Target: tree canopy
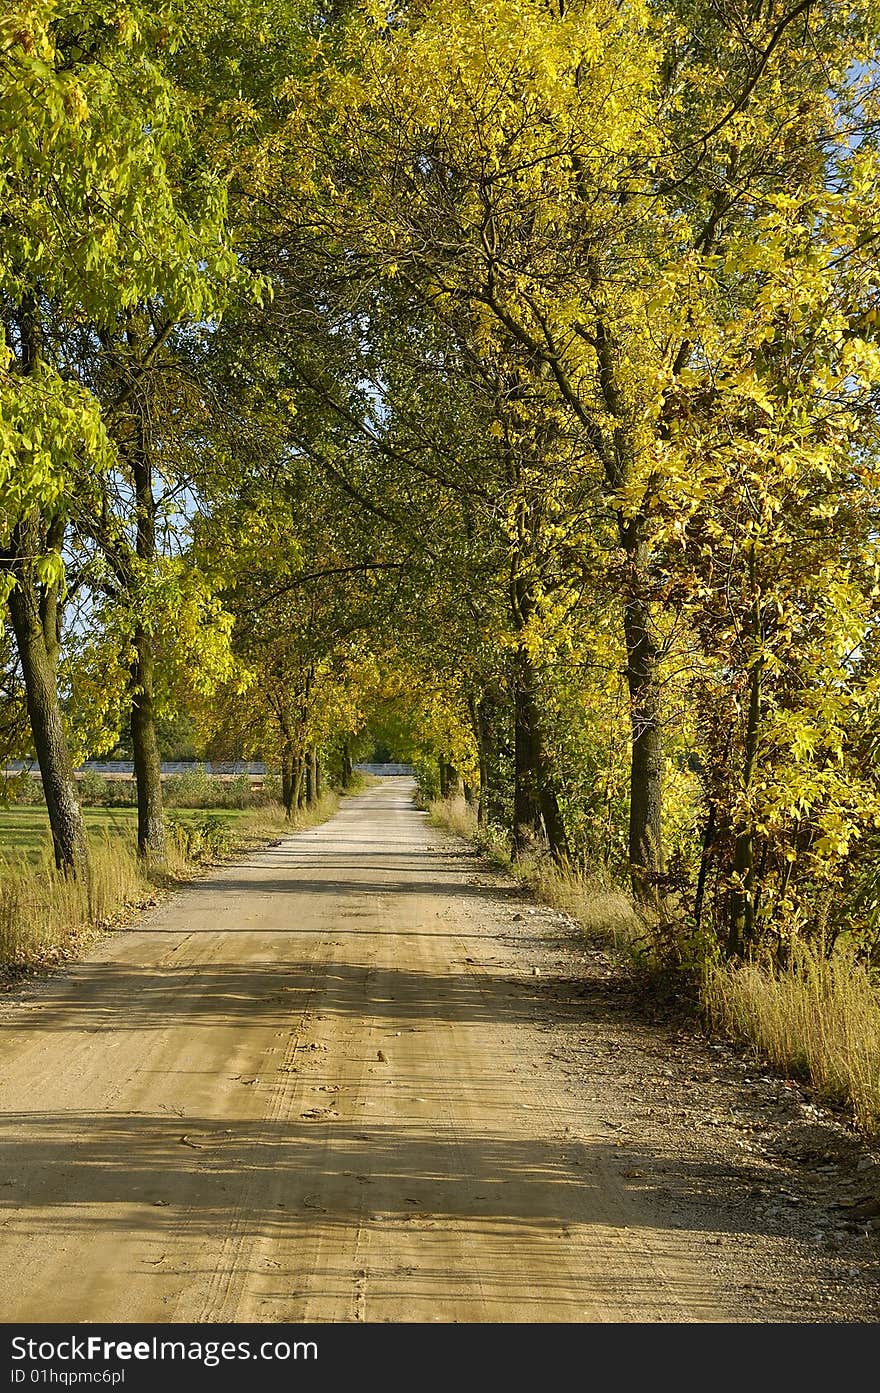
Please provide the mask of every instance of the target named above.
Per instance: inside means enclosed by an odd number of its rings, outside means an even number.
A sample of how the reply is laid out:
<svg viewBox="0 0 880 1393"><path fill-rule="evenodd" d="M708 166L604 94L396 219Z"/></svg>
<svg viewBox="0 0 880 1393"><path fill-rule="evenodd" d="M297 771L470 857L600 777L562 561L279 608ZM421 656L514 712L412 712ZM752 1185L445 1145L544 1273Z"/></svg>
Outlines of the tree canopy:
<svg viewBox="0 0 880 1393"><path fill-rule="evenodd" d="M31 0L0 20L0 543L8 621L2 658L8 752L30 743L41 763L59 865L75 872L84 855L70 760L130 738L138 773L141 852L162 855L159 717L185 716L205 751L262 756L278 772L288 812L324 766L338 778L375 743L415 760L426 797L461 789L520 856L547 855L628 884L677 959L697 951L742 955L763 944L783 956L798 936L831 940L844 929L874 952L880 891L878 467L880 317L877 48L880 4L826 0L430 0L393 7L228 0L116 6L93 0Z"/></svg>

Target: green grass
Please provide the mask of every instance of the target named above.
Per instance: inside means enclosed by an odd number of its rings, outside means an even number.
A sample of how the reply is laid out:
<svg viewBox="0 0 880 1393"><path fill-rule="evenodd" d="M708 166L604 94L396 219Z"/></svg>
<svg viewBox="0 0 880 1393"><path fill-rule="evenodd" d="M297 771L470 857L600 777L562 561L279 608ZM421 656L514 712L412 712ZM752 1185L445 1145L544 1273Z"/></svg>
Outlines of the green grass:
<svg viewBox="0 0 880 1393"><path fill-rule="evenodd" d="M17 860L23 857L36 863L51 846L48 817L45 806L0 807L0 860ZM123 833L133 838L136 830L137 810L132 807L85 808L83 812L88 831L92 837L101 839L109 833ZM172 809L172 816L182 821L202 822L207 819L221 821L232 830L241 819L250 815L249 810L237 809L215 808L210 810L198 809Z"/></svg>
<svg viewBox="0 0 880 1393"><path fill-rule="evenodd" d="M155 902L157 895L209 866L331 817L339 804L336 793L326 791L316 805L289 822L278 804L252 809L173 809L169 816L169 835L162 860L144 863L136 856L134 808L85 809L91 844L87 874L75 878L59 875L54 866L44 807L0 809L0 980L16 980L19 973L36 970L76 957L96 933L130 917L138 907Z"/></svg>

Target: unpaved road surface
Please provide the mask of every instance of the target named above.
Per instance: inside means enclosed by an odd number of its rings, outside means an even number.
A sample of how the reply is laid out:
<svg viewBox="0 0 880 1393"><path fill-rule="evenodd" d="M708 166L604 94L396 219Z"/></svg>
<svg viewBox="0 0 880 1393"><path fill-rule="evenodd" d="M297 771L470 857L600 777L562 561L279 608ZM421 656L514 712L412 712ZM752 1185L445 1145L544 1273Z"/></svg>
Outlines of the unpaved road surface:
<svg viewBox="0 0 880 1393"><path fill-rule="evenodd" d="M7 998L0 1011L0 1317L11 1321L655 1321L873 1320L877 1316L875 1242L860 1190L873 1183L876 1167L844 1127L733 1054L639 1016L623 978L554 911L536 909L511 882L426 825L406 780L392 780L347 804L332 821L214 872L99 946L78 966ZM786 1138L803 1152L803 1128L822 1137L814 1167L785 1153Z"/></svg>

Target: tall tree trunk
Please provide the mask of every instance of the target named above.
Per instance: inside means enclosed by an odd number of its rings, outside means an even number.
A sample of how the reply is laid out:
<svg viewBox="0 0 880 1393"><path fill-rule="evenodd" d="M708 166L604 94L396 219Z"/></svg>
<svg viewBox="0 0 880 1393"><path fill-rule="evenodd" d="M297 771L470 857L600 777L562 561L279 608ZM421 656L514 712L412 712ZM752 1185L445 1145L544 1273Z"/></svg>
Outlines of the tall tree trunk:
<svg viewBox="0 0 880 1393"><path fill-rule="evenodd" d="M295 763L293 749L289 741L285 739L282 749L281 760L282 802L284 806L286 817L292 819L295 808Z"/></svg>
<svg viewBox="0 0 880 1393"><path fill-rule="evenodd" d="M488 780L487 754L482 720L480 714L480 703L472 695L469 700L469 710L473 735L477 749L479 778L477 794L477 821L479 826L485 826L487 822L487 802Z"/></svg>
<svg viewBox="0 0 880 1393"><path fill-rule="evenodd" d="M543 828L537 788L537 774L532 727L529 719L531 707L524 684L526 665L523 661L525 655L518 652L514 665L514 771L513 848L516 857L534 849L535 845L543 840Z"/></svg>
<svg viewBox="0 0 880 1393"><path fill-rule="evenodd" d="M497 693L485 692L475 704L472 714L474 733L478 751L480 776L478 819L482 825L501 822L504 817L505 799L501 769L501 757L497 724L499 712L499 702Z"/></svg>
<svg viewBox="0 0 880 1393"><path fill-rule="evenodd" d="M629 572L624 608L624 621L632 744L630 783L629 854L631 881L634 895L642 902L656 902L658 897L656 878L664 870L661 833L663 757L656 641L647 591L644 544L624 532L624 545L628 552Z"/></svg>
<svg viewBox="0 0 880 1393"><path fill-rule="evenodd" d="M319 753L315 750L314 759L314 789L315 803L319 802L322 795L322 766Z"/></svg>
<svg viewBox="0 0 880 1393"><path fill-rule="evenodd" d="M554 859L561 861L568 858L568 844L556 790L556 776L551 753L547 746L539 697L539 677L524 637L537 610L537 601L530 575L541 503L523 497L518 508L516 542L512 552L509 596L513 623L520 638L513 659L512 675L514 716L514 773L513 850L519 856L537 841L547 845Z"/></svg>
<svg viewBox="0 0 880 1393"><path fill-rule="evenodd" d="M316 776L315 767L316 757L314 749L309 749L305 756L305 800L308 807L313 807L316 801Z"/></svg>
<svg viewBox="0 0 880 1393"><path fill-rule="evenodd" d="M87 850L84 826L76 790L56 684L54 664L48 648L40 612L40 599L28 564L17 571L16 584L9 597L10 616L21 662L29 719L49 817L56 867L75 877L87 869Z"/></svg>
<svg viewBox="0 0 880 1393"><path fill-rule="evenodd" d="M701 925L706 882L709 866L709 861L714 841L716 822L716 804L711 801L702 840L702 847L694 903L694 924L696 931L700 929Z"/></svg>
<svg viewBox="0 0 880 1393"><path fill-rule="evenodd" d="M731 912L727 948L728 957L742 956L754 935L756 887L755 880L754 821L749 815L736 835L734 847L734 866L735 884L731 899ZM746 793L752 782L757 754L760 719L761 687L763 662L759 657L753 665L749 682L749 703L746 727L743 772L743 788Z"/></svg>
<svg viewBox="0 0 880 1393"><path fill-rule="evenodd" d="M294 765L294 805L297 810L302 810L306 804L305 769L305 758L302 753L298 753L295 758Z"/></svg>
<svg viewBox="0 0 880 1393"><path fill-rule="evenodd" d="M87 844L57 691L56 666L60 643L60 614L57 588L37 585L32 559L43 551L61 550L65 523L60 515L44 526L35 514L14 526L8 553L4 558L16 581L7 601L20 659L31 731L40 770L50 824L56 867L74 877L88 872ZM42 330L37 295L29 294L17 311L19 335L18 363L22 376L28 377L37 372L42 354Z"/></svg>
<svg viewBox="0 0 880 1393"><path fill-rule="evenodd" d="M447 798L449 793L448 774L448 766L444 757L440 756L438 761L439 769L439 784L440 798L443 799Z"/></svg>
<svg viewBox="0 0 880 1393"><path fill-rule="evenodd" d="M163 812L160 753L156 736L153 700L154 678L154 663L152 637L138 624L134 636L135 659L131 669L131 710L130 725L137 795L138 821L137 837L139 854L144 857L162 855L165 848L165 825Z"/></svg>
<svg viewBox="0 0 880 1393"><path fill-rule="evenodd" d="M137 622L134 635L135 659L131 669L130 695L131 699L130 726L132 739L138 810L137 852L143 857L163 855L165 845L165 833L160 760L154 710L154 672L155 660L153 636L145 625ZM134 440L128 451L134 485L136 529L135 549L138 560L146 569L154 562L156 554L156 508L152 484L152 467L143 418L139 413L136 418ZM133 332L128 336L132 343L136 342Z"/></svg>
<svg viewBox="0 0 880 1393"><path fill-rule="evenodd" d="M343 789L348 789L352 781L352 763L350 755L350 750L348 741L344 741L342 748L342 759L341 782Z"/></svg>
<svg viewBox="0 0 880 1393"><path fill-rule="evenodd" d="M554 858L561 861L569 857L567 838L555 788L555 780L550 756L546 746L537 694L537 675L531 657L523 645L517 649L514 662L514 737L515 749L514 822L513 845L515 854L519 855L533 847L535 842L545 842Z"/></svg>

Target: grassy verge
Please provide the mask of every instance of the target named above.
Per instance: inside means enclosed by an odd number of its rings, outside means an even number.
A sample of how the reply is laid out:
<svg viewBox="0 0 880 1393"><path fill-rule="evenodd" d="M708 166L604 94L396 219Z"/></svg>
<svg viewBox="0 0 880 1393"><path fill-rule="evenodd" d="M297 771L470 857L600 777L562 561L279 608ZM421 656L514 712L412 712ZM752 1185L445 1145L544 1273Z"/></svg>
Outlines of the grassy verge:
<svg viewBox="0 0 880 1393"><path fill-rule="evenodd" d="M628 896L613 886L574 868L558 866L547 857L533 856L512 860L506 841L493 830L478 828L475 810L461 798L433 801L428 808L428 822L472 842L524 885L542 902L564 911L580 923L591 936L599 938L635 961L645 946L646 927Z"/></svg>
<svg viewBox="0 0 880 1393"><path fill-rule="evenodd" d="M41 862L50 846L48 814L44 805L14 806L0 808L0 858L7 862L23 856L35 863ZM99 840L106 834L134 837L137 819L136 807L84 807L83 814L89 836ZM199 809L169 809L169 816L175 820L184 820L194 823L205 820L208 816L228 825L232 830L256 814L246 810L217 808L209 812ZM273 812L271 806L257 811Z"/></svg>
<svg viewBox="0 0 880 1393"><path fill-rule="evenodd" d="M875 974L842 951L827 959L817 950L801 946L784 971L758 963L705 963L698 1002L711 1029L747 1046L789 1076L807 1080L820 1097L848 1108L857 1126L867 1133L880 1133L880 995ZM592 936L607 943L643 968L650 963L652 934L625 894L577 871L541 859L512 862L503 839L478 829L474 812L461 798L431 803L428 822L471 841L521 881L543 902L564 910Z"/></svg>
<svg viewBox="0 0 880 1393"><path fill-rule="evenodd" d="M90 860L88 876L75 881L58 876L46 840L37 853L30 845L19 846L18 853L0 858L0 971L9 976L76 957L97 932L130 918L135 911L155 902L160 894L191 878L205 868L285 835L327 820L338 809L338 795L326 792L315 806L288 820L278 804L252 811L222 810L175 810L168 815L169 831L167 852L161 864L147 865L137 857L132 818L116 818L124 809L102 810L99 817L89 816Z"/></svg>
<svg viewBox="0 0 880 1393"><path fill-rule="evenodd" d="M707 965L702 999L711 1025L729 1036L754 1047L761 1055L788 1074L806 1077L821 1097L851 1109L856 1124L865 1131L880 1132L880 997L875 979L867 969L842 951L827 959L817 950L801 946L784 972L756 963Z"/></svg>

